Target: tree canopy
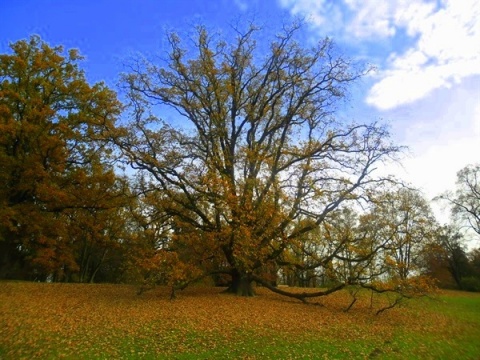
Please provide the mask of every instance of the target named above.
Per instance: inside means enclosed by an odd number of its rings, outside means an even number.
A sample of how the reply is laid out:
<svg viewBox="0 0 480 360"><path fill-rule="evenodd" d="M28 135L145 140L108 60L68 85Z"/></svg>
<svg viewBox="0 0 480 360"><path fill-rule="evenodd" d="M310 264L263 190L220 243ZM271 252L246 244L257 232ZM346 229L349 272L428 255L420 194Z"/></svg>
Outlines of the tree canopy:
<svg viewBox="0 0 480 360"><path fill-rule="evenodd" d="M401 149L390 142L388 131L377 123L365 124L347 123L335 117L338 102L344 99L348 86L366 72L339 55L328 37L311 48L302 47L295 38L299 26L286 28L274 38L263 53L258 47L261 29L250 27L245 31L238 30L235 41L229 42L219 39L201 26L196 29L193 49L187 51L177 33L169 34L170 51L167 59L159 64L140 60L131 65L131 72L124 75L125 88L128 92L131 122L126 130L128 135L115 139L132 166L149 175L148 191L158 191L162 200L156 204L175 222L172 240L162 251L168 252L180 247L192 249L193 264L205 273L224 272L232 277L230 291L244 295L252 295L251 280L269 285L264 276L267 268L281 265L306 266L291 259L289 249L293 246L297 248L306 236L328 221L347 202L369 200L373 191L390 179L373 176L377 164L397 154ZM342 246L330 246L323 255L305 252L304 255L312 259L312 269L325 268L338 257ZM153 111L173 109L179 116L175 121L160 120Z"/></svg>
<svg viewBox="0 0 480 360"><path fill-rule="evenodd" d="M132 282L142 284L140 292L157 283L171 286L172 293L206 277L229 292L244 296L254 296L254 283L286 296L304 300L348 288L354 305L359 288L396 293L391 307L404 297L422 294L432 289L429 276L439 275L462 288L478 288L478 251L468 254L461 244L438 226L423 195L394 178L375 171L386 162L397 159L403 148L392 143L387 127L377 122L353 122L340 117L341 107L348 99L349 88L370 69L342 56L329 37L308 48L299 41L300 24L292 24L266 40L265 30L251 25L244 29L234 28L234 36L224 38L199 25L187 42L175 33L168 33L168 56L151 60L137 58L129 64L129 71L122 75L121 88L125 104L103 83L89 84L79 65L82 59L78 51L49 46L37 36L11 44L11 52L0 57L0 278L84 282ZM443 195L454 205L453 212L478 232L478 166L469 166L458 173L457 193ZM313 291L297 292L277 284L318 288Z"/></svg>
<svg viewBox="0 0 480 360"><path fill-rule="evenodd" d="M63 54L63 47L50 47L37 36L33 36L28 40L19 41L11 45L11 54L0 55L0 161L2 170L0 174L0 245L1 249L0 270L2 277L22 277L21 272L29 274L27 278L41 278L49 274L62 274L78 271L81 264L73 248L77 247L74 227L81 222L79 217L98 216L98 212L113 208L121 188L113 169L106 160L109 152L101 138L102 129L106 126L113 126L121 110L116 94L101 83L90 86L78 64L81 57L75 49ZM82 243L87 240L83 237L77 240ZM85 225L84 230L93 229Z"/></svg>

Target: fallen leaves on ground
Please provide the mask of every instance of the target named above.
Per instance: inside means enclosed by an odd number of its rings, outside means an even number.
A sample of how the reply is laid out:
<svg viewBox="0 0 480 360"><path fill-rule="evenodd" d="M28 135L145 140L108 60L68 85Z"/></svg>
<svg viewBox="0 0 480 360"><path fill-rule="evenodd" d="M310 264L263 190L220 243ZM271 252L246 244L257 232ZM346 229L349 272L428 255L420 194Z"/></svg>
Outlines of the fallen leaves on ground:
<svg viewBox="0 0 480 360"><path fill-rule="evenodd" d="M263 351L268 350L272 354L287 342L291 348L293 358L308 358L301 344L312 339L319 339L335 347L347 342L357 343L356 355L368 356L377 351L396 351L389 348L388 344L396 332L403 330L434 333L448 330L448 317L433 313L424 312L421 307L401 307L392 309L379 316L374 315L367 297L360 299L348 313L342 312L351 299L346 291L321 299L320 305L304 304L272 293L257 287L258 297L244 298L221 293L222 288L193 287L180 292L176 300L170 302L168 289L159 288L138 296L134 287L125 285L42 284L32 283L0 282L0 358L14 359L27 358L140 358L145 357L168 358L180 354L227 354L231 351L231 357L262 358ZM343 354L348 357L348 347Z"/></svg>

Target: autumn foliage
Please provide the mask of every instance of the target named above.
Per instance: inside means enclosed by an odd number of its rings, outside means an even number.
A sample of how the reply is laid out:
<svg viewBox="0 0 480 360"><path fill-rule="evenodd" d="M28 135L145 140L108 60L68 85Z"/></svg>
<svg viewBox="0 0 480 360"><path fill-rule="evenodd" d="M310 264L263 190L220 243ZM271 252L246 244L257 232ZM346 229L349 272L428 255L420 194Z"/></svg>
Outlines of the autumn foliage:
<svg viewBox="0 0 480 360"><path fill-rule="evenodd" d="M390 142L388 131L382 125L349 123L334 119L335 108L345 96L347 86L368 71L339 56L331 40L325 38L312 48L302 48L295 38L300 25L283 28L262 54L256 41L262 30L252 25L245 30L237 28L235 41L229 43L218 38L201 25L196 30L194 47L187 50L178 34L169 33L170 54L164 63L133 61L130 72L124 75L124 88L128 95L129 123L120 133L112 132L112 140L121 150L128 162L145 177L143 192L156 195L159 200L153 207L166 215L164 226L170 227L169 238L151 259L155 263L172 251L190 266L191 282L199 275L228 275L230 279L228 291L245 296L253 295L253 280L283 295L301 298L326 295L350 285L362 285L382 276L388 281L387 267L374 268L394 245L390 237L380 239L374 238L364 230L357 232L359 218L352 218L343 231L338 227L346 210L354 214L360 204L371 204L376 190L394 182L392 178L375 176L373 170L377 163L394 157L402 149ZM310 295L292 294L275 287L278 273L303 272L322 279L317 285L327 288ZM185 126L180 128L172 121L166 121L152 111L152 105L159 109L174 109Z"/></svg>
<svg viewBox="0 0 480 360"><path fill-rule="evenodd" d="M396 158L403 148L392 143L387 128L380 123L353 123L336 116L351 84L370 70L340 55L328 37L309 49L300 45L297 36L301 25L295 24L284 28L264 46L260 46L263 30L252 25L235 28L232 40L221 39L202 26L195 29L193 46L187 45L175 32L166 36L171 49L165 61L134 59L121 79L125 105L104 83L89 84L80 66L82 58L77 50L64 51L62 47L51 47L36 36L11 44L11 52L0 57L0 278L57 282L109 282L137 284L141 293L159 286L168 286L171 297L194 283L224 286L228 292L243 296L255 296L257 285L289 298L314 302L338 292L350 296L346 308L358 306L361 293L390 296L391 302L375 311L397 305L405 299L433 293L435 287L431 277L434 257L427 258L428 249L438 249L438 227L422 194L404 185L400 180L376 173L378 165ZM296 287L313 288L300 291L291 291Z"/></svg>
<svg viewBox="0 0 480 360"><path fill-rule="evenodd" d="M108 243L122 225L121 220L115 216L123 186L108 162L108 150L102 140L102 128L115 122L121 108L115 94L103 84L89 85L78 66L81 56L74 49L63 55L61 47L51 48L34 35L27 41L20 41L11 45L12 53L0 56L0 187L0 250L0 278L16 277L43 280L50 276L57 280L69 280L73 275L80 279L93 279L103 252L109 247ZM92 256L100 257L93 261Z"/></svg>

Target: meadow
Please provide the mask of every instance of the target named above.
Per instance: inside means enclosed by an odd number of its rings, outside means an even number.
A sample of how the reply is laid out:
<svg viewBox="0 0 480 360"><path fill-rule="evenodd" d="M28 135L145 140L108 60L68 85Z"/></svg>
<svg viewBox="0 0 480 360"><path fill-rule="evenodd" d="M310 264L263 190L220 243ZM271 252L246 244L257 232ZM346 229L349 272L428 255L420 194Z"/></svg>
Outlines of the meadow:
<svg viewBox="0 0 480 360"><path fill-rule="evenodd" d="M442 291L436 296L406 302L377 316L373 308L386 299L375 298L372 309L370 295L364 294L347 313L343 311L351 301L348 292L344 291L319 300L317 304L306 304L277 295L257 287L258 297L242 298L222 293L222 288L192 287L178 293L177 299L169 301L168 290L160 287L137 296L135 286L123 285L52 284L20 282L0 282L0 359L235 359L452 359L480 359L480 294L449 291Z"/></svg>

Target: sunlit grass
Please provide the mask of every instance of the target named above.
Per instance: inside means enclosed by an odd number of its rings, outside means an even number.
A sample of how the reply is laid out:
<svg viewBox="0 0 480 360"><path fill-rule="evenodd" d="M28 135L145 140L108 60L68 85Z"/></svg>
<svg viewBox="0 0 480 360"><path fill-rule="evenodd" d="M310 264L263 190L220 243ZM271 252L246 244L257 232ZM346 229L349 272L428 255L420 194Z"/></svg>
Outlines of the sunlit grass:
<svg viewBox="0 0 480 360"><path fill-rule="evenodd" d="M476 359L480 358L480 295L457 292L445 292L433 299L425 298L412 301L376 316L370 306L370 297L366 293L347 314L343 310L351 300L345 291L320 300L318 305L307 305L258 289L259 296L254 298L241 298L221 293L222 289L195 287L179 293L176 301L168 300L168 290L159 288L137 297L135 287L120 285L88 285L0 282L0 359L54 358L87 359L95 358L204 359L247 358L340 359L384 358L393 359L449 359L453 358Z"/></svg>

